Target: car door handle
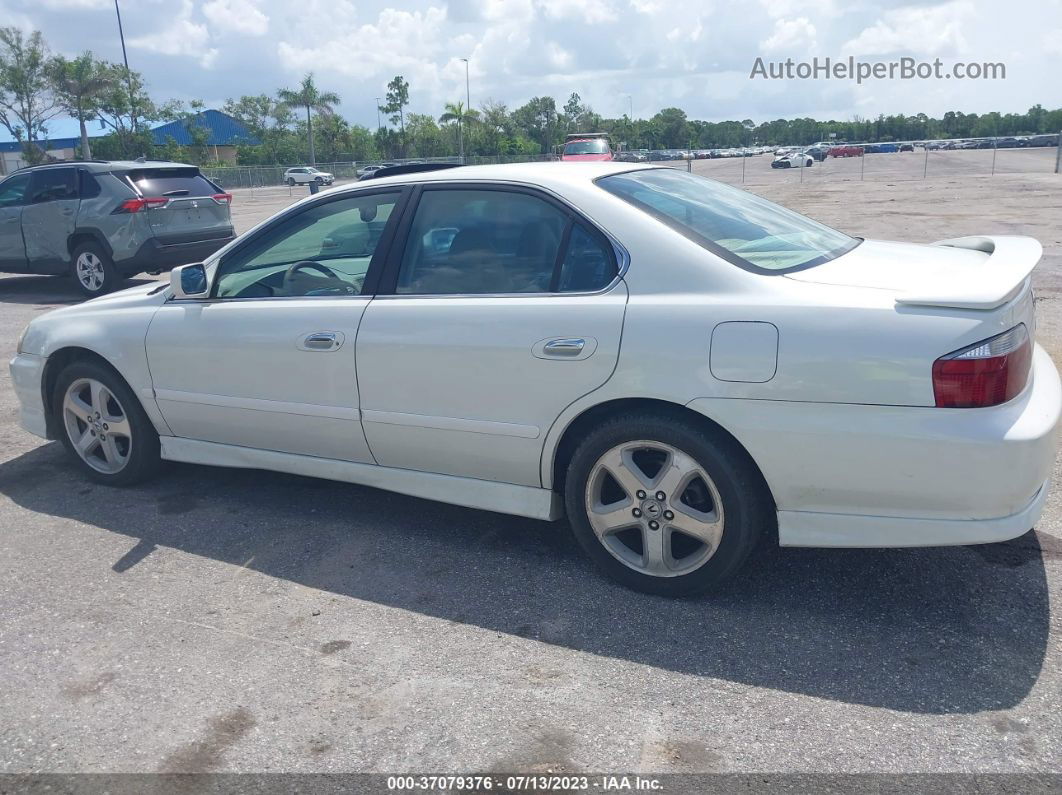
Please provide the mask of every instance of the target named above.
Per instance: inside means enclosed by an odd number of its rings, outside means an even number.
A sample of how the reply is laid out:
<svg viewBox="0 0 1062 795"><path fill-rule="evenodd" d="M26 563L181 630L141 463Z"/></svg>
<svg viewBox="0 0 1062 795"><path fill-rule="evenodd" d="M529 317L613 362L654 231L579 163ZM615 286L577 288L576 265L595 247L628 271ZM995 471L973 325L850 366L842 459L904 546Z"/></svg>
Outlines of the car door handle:
<svg viewBox="0 0 1062 795"><path fill-rule="evenodd" d="M582 352L585 345L585 340L580 338L564 338L552 340L546 343L543 348L543 353L548 356L553 357L576 357Z"/></svg>
<svg viewBox="0 0 1062 795"><path fill-rule="evenodd" d="M307 351L332 351L340 348L344 340L344 335L337 332L316 332L306 336L299 341L298 345L299 349Z"/></svg>

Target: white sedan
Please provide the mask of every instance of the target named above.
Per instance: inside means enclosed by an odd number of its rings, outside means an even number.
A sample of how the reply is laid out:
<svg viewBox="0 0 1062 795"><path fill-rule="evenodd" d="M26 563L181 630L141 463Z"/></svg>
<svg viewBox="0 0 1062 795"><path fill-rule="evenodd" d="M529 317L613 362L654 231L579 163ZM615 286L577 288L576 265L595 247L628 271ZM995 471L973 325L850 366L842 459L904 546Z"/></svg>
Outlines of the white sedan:
<svg viewBox="0 0 1062 795"><path fill-rule="evenodd" d="M759 541L797 546L892 547L995 542L1024 534L1040 517L1053 464L1062 397L1053 361L1035 343L1030 273L1042 254L1038 242L1023 237L970 237L922 245L856 239L748 193L674 169L611 163L470 166L369 180L299 202L235 240L205 262L173 270L170 283L146 285L37 317L22 334L11 370L26 430L62 442L85 475L103 484L129 485L156 473L162 460L273 470L357 483L470 507L551 520L566 514L580 543L603 571L630 587L672 595L698 592L734 576Z"/></svg>
<svg viewBox="0 0 1062 795"><path fill-rule="evenodd" d="M771 168L791 168L812 167L815 161L812 156L802 151L798 151L776 156L771 163Z"/></svg>

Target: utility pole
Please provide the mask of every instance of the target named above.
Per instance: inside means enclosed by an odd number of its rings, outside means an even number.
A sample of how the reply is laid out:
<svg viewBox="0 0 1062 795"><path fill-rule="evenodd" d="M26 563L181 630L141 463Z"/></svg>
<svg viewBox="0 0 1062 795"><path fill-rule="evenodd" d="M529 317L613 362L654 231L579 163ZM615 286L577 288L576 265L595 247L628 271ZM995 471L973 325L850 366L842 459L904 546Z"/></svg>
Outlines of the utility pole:
<svg viewBox="0 0 1062 795"><path fill-rule="evenodd" d="M115 0L115 7L118 25L126 77L127 86L129 95L131 125L134 135L137 131L137 119L134 94L124 38L124 33L121 18L119 4L119 0Z"/></svg>
<svg viewBox="0 0 1062 795"><path fill-rule="evenodd" d="M378 131L382 128L380 112L381 98L376 96L376 106L378 122Z"/></svg>
<svg viewBox="0 0 1062 795"><path fill-rule="evenodd" d="M465 114L463 118L459 119L459 152L462 164L464 160L463 129L468 114L471 109L470 98L469 65L469 57L459 59L465 63L466 79L466 101Z"/></svg>

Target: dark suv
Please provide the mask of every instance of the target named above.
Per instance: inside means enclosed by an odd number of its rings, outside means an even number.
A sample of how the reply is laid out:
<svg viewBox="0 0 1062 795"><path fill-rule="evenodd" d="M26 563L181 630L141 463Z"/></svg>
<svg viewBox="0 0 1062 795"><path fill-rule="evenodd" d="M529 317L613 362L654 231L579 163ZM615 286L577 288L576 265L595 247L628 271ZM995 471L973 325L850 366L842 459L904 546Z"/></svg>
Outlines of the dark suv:
<svg viewBox="0 0 1062 795"><path fill-rule="evenodd" d="M230 212L231 195L202 175L197 167L177 162L141 161L87 161L23 168L0 182L0 272L31 274L71 275L82 292L91 297L113 290L124 279L141 272L156 272L203 259L234 238Z"/></svg>

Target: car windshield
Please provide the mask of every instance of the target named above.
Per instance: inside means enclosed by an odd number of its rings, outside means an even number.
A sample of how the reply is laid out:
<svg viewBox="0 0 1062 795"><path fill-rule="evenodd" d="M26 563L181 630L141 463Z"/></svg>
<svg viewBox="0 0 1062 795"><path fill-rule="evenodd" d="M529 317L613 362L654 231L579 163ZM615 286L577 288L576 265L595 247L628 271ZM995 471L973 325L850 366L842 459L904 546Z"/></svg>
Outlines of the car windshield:
<svg viewBox="0 0 1062 795"><path fill-rule="evenodd" d="M603 139L594 139L596 140L578 141L574 141L566 144L562 154L569 155L604 154L609 151L608 144Z"/></svg>
<svg viewBox="0 0 1062 795"><path fill-rule="evenodd" d="M834 258L856 246L860 241L746 191L673 169L660 168L621 173L597 180L599 186L667 224L680 233L733 263L752 270L779 272L813 266Z"/></svg>

